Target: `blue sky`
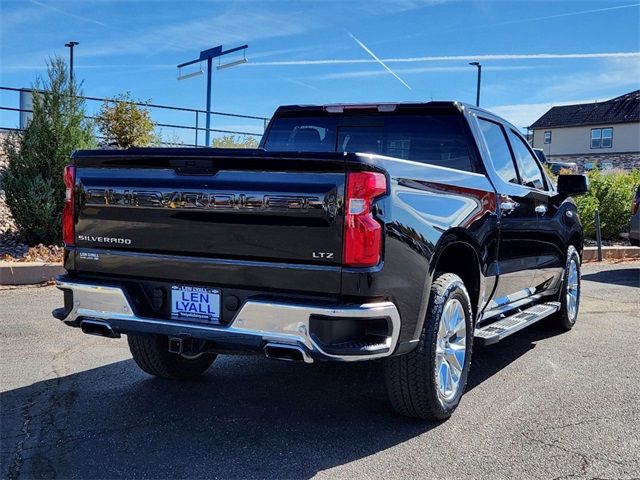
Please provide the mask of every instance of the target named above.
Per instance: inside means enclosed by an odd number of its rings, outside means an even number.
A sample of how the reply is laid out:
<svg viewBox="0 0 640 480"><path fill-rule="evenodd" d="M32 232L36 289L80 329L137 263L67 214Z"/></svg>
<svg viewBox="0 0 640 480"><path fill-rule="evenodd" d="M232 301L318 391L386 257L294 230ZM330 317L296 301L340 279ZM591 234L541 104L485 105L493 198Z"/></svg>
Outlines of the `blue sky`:
<svg viewBox="0 0 640 480"><path fill-rule="evenodd" d="M76 76L84 80L84 94L103 98L129 90L135 98L166 104L204 109L205 99L205 76L178 82L176 64L198 57L199 51L222 43L226 49L248 42L247 65L213 72L213 110L267 116L280 104L379 101L409 101L453 99L474 103L476 72L467 62L479 59L483 66L482 105L523 127L529 124L552 105L606 99L640 88L640 3L608 1L457 1L453 0L323 1L219 1L0 0L0 85L16 87L31 86L36 76L44 73L45 60L52 55L68 56L64 43L72 39L80 42L75 54ZM261 123L215 117L213 128L261 131ZM190 123L192 116L157 114L160 121L169 123ZM17 95L0 91L0 105L17 107ZM1 126L17 122L17 116L0 115ZM392 73L374 59L372 54L382 60Z"/></svg>

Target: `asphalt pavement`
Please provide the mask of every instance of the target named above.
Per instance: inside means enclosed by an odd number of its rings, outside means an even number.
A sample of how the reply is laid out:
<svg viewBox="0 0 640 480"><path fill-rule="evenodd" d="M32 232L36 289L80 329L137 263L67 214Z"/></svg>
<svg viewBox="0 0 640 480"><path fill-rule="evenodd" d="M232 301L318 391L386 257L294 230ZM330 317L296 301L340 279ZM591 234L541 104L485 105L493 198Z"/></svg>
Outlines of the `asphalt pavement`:
<svg viewBox="0 0 640 480"><path fill-rule="evenodd" d="M640 478L640 263L584 266L582 304L578 323L570 333L556 334L536 325L493 346L475 349L468 391L451 420L439 423L422 422L395 415L387 401L379 363L298 365L255 357L220 356L206 375L196 381L185 382L154 379L141 372L130 358L125 338L114 340L84 335L51 318L50 311L61 305L62 295L52 286L0 290L0 471L3 478L299 478L519 478Z"/></svg>

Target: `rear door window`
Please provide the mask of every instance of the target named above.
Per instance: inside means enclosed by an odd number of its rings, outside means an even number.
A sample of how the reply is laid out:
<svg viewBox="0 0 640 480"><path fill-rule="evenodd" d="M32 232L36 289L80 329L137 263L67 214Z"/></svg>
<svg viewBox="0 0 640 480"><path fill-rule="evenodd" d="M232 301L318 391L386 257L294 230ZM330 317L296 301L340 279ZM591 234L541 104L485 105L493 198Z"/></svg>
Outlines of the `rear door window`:
<svg viewBox="0 0 640 480"><path fill-rule="evenodd" d="M502 179L510 183L519 183L517 174L507 139L504 131L501 125L495 122L481 118L479 118L478 122L490 154L492 163L495 170Z"/></svg>

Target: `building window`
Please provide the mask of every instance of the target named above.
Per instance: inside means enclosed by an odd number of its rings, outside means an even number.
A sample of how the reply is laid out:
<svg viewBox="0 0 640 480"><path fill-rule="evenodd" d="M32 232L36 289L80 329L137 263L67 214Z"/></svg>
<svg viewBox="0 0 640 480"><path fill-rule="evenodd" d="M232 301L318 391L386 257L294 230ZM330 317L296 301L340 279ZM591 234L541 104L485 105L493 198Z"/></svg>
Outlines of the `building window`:
<svg viewBox="0 0 640 480"><path fill-rule="evenodd" d="M591 130L591 149L604 148L611 148L612 146L613 128L596 128Z"/></svg>
<svg viewBox="0 0 640 480"><path fill-rule="evenodd" d="M545 131L544 134L544 143L546 144L550 144L552 140L552 132L550 131Z"/></svg>

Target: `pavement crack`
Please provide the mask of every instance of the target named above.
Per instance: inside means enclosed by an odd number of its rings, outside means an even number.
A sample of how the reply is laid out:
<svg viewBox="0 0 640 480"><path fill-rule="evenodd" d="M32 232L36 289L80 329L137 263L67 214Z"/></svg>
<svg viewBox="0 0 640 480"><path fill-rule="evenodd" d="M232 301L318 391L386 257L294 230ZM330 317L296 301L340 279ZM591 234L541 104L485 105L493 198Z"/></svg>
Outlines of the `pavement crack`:
<svg viewBox="0 0 640 480"><path fill-rule="evenodd" d="M557 476L552 479L555 480L559 480L573 478L581 476L586 477L588 468L592 465L593 460L595 459L617 465L623 467L627 467L627 463L612 459L603 455L595 455L592 460L587 454L572 449L560 444L558 440L550 441L541 440L530 435L526 432L522 432L523 437L530 442L539 444L551 448L555 448L574 456L578 457L580 462L579 467L579 472ZM570 424L566 424L558 427L554 427L553 430L561 429L596 421L596 419L585 419L584 421L576 422Z"/></svg>
<svg viewBox="0 0 640 480"><path fill-rule="evenodd" d="M20 407L20 413L22 417L22 425L20 429L20 434L15 444L11 454L11 459L8 470L7 477L10 480L17 480L20 476L24 460L23 454L25 450L25 444L31 436L30 426L33 419L31 412L32 407L36 404L37 397L38 397L46 390L42 390L28 397L26 403Z"/></svg>

